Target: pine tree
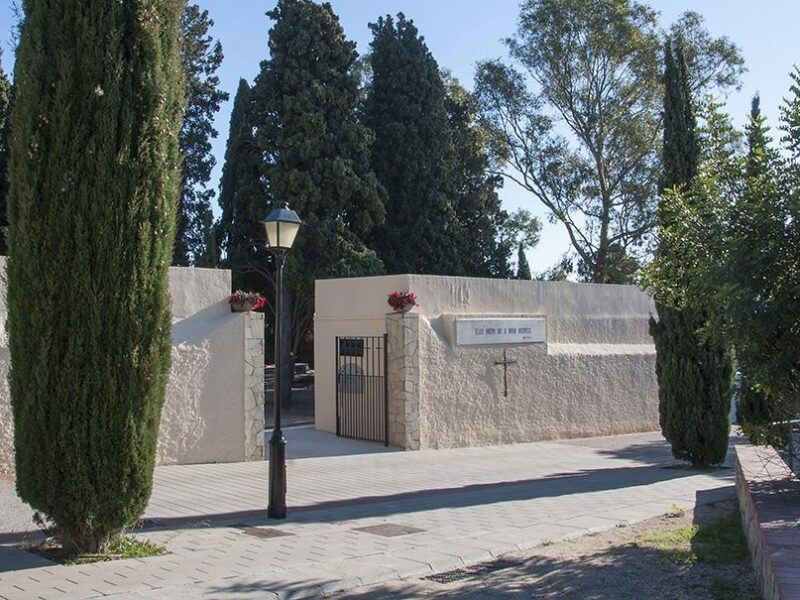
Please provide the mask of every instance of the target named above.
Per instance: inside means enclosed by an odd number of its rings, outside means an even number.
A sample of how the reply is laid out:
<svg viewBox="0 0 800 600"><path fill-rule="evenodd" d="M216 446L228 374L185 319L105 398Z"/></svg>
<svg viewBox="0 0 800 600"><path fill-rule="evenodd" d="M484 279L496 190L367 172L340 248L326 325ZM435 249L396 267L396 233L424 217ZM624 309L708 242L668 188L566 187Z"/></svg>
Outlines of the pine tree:
<svg viewBox="0 0 800 600"><path fill-rule="evenodd" d="M15 69L15 96L10 161L8 295L8 333L12 367L10 385L15 431L17 490L21 498L53 522L68 548L91 552L102 551L111 538L124 527L133 525L144 510L150 495L158 429L171 356L171 328L167 276L172 251L180 176L179 138L184 92L178 33L182 2L178 0L63 0L57 3L41 0L26 0Z"/></svg>
<svg viewBox="0 0 800 600"><path fill-rule="evenodd" d="M387 15L370 25L374 36L371 46L371 64L373 75L365 110L365 122L376 134L371 156L373 169L387 192L386 221L372 235L372 244L389 273L461 274L464 270L454 240L458 240L459 230L455 202L458 192L454 147L445 104L445 90L438 66L414 24L401 13L395 19Z"/></svg>
<svg viewBox="0 0 800 600"><path fill-rule="evenodd" d="M232 288L265 293L267 289L266 278L259 273L258 265L266 266L268 260L264 238L263 220L267 214L268 194L262 175L262 154L255 137L255 125L252 104L252 90L246 80L241 79L234 99L220 187L219 203L222 213L216 228L216 238L225 255L221 261L222 265L232 271Z"/></svg>
<svg viewBox="0 0 800 600"><path fill-rule="evenodd" d="M650 327L656 346L656 371L659 387L659 414L662 433L670 443L674 457L702 467L723 463L726 454L730 424L728 419L732 384L732 365L730 351L718 332L703 330L708 321L707 310L684 302L679 293L689 284L681 274L677 280L666 282L655 292L658 320L651 319ZM680 46L667 42L665 56L663 175L661 181L663 194L659 208L660 227L664 232L671 227L670 190L683 188L691 182L698 169L699 151L685 59ZM680 265L682 260L680 249L673 247L663 235L658 250L658 261ZM682 273L679 267L671 272Z"/></svg>
<svg viewBox="0 0 800 600"><path fill-rule="evenodd" d="M7 254L6 232L8 224L7 213L8 179L9 139L10 129L9 119L11 104L11 84L1 66L0 69L0 254ZM2 58L2 52L0 52L0 61Z"/></svg>
<svg viewBox="0 0 800 600"><path fill-rule="evenodd" d="M531 280L532 276L529 264L525 252L525 248L523 244L520 244L518 248L517 266L516 279L521 280Z"/></svg>
<svg viewBox="0 0 800 600"><path fill-rule="evenodd" d="M173 254L173 265L186 266L208 261L218 251L208 248L210 230L205 226L206 214L210 210L215 191L206 188L216 161L211 152L211 140L219 135L213 125L214 116L219 110L220 104L228 99L228 94L219 89L219 78L215 75L223 60L222 44L214 41L209 32L215 23L208 16L208 11L202 10L195 4L189 4L181 15L181 58L186 77L186 94L187 102L180 137L181 150L183 155L181 195L179 205L176 238Z"/></svg>
<svg viewBox="0 0 800 600"><path fill-rule="evenodd" d="M285 350L295 354L308 333L313 317L315 279L380 274L384 267L364 242L374 228L384 220L383 189L370 168L371 132L357 120L357 109L360 99L359 76L354 68L358 56L353 42L347 40L337 17L329 4L318 4L310 0L278 0L276 7L267 14L275 23L269 35L270 58L263 62L254 89L255 122L260 146L266 163L265 173L273 201L287 201L304 221L304 226L287 258L283 325L293 341ZM288 357L282 363L290 368Z"/></svg>

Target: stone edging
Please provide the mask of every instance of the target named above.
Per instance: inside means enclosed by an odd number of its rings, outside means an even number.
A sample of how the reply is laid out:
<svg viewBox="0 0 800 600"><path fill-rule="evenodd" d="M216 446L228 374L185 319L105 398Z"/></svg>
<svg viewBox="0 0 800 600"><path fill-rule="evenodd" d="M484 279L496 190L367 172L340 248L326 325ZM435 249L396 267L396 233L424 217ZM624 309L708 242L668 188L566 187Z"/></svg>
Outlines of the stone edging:
<svg viewBox="0 0 800 600"><path fill-rule="evenodd" d="M736 463L736 488L744 529L756 575L765 600L787 600L800 598L800 480L791 472L777 452L769 447L756 447L749 445L737 445L735 449Z"/></svg>

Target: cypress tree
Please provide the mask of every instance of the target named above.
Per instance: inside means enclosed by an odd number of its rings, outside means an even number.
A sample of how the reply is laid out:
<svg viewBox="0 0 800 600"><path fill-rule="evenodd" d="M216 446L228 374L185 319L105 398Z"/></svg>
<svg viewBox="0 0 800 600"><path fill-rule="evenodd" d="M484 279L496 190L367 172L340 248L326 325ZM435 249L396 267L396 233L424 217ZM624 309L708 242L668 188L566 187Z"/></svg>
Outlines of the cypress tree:
<svg viewBox="0 0 800 600"><path fill-rule="evenodd" d="M180 145L183 158L181 185L175 243L173 253L173 264L179 266L203 263L207 266L210 258L216 254L216 249L208 248L207 244L213 241L206 220L215 192L206 188L216 161L211 152L211 140L219 135L213 124L214 114L219 111L221 102L228 100L228 93L219 89L219 80L216 73L224 58L220 41L214 41L209 32L215 23L208 16L208 11L202 10L195 4L189 4L181 15L181 60L185 74L186 88L186 106L180 136Z"/></svg>
<svg viewBox="0 0 800 600"><path fill-rule="evenodd" d="M436 62L413 22L400 13L396 20L388 15L370 25L374 36L371 46L372 81L365 107L365 122L375 133L372 155L372 168L387 192L386 222L374 231L372 244L389 273L461 274L463 270L458 251L459 228L455 205L458 189L456 179L455 152L445 104L445 88Z"/></svg>
<svg viewBox="0 0 800 600"><path fill-rule="evenodd" d="M525 252L525 248L523 244L520 244L518 249L517 268L516 279L523 280L531 280L532 276L529 264Z"/></svg>
<svg viewBox="0 0 800 600"><path fill-rule="evenodd" d="M728 419L732 384L732 364L729 348L715 331L702 331L708 322L707 311L683 302L679 292L689 283L680 275L678 280L667 282L655 293L658 321L651 319L650 328L656 347L656 371L659 388L659 414L662 433L671 445L673 455L678 459L690 461L694 466L703 467L723 462L726 454L730 424ZM699 150L685 60L680 46L667 42L665 53L664 128L662 191L667 191L662 197L659 208L660 229L665 232L670 226L670 190L687 186L698 171ZM663 236L658 249L658 260L676 265L681 263L680 249L672 247ZM680 268L671 271L680 273Z"/></svg>
<svg viewBox="0 0 800 600"><path fill-rule="evenodd" d="M329 4L318 4L310 0L278 0L275 9L266 14L275 21L269 36L270 58L262 62L254 89L255 122L271 196L275 201L287 201L304 221L304 226L287 259L283 326L293 342L285 350L296 355L308 333L313 319L315 279L380 274L384 267L364 242L374 227L384 220L383 189L370 168L370 147L373 135L356 117L361 97L355 43L347 40L338 18ZM288 355L282 363L291 369L291 361Z"/></svg>
<svg viewBox="0 0 800 600"><path fill-rule="evenodd" d="M15 69L15 97L10 162L8 295L11 398L15 428L17 490L21 498L52 521L69 549L92 552L102 551L111 538L141 515L150 496L157 435L171 355L171 329L167 277L172 251L180 176L179 134L183 108L183 77L180 64L178 26L183 3L178 0L61 0L26 0Z"/></svg>
<svg viewBox="0 0 800 600"><path fill-rule="evenodd" d="M266 279L258 273L257 265L267 265L267 258L262 221L266 215L268 202L267 191L262 178L262 154L255 137L251 87L246 80L241 79L234 99L220 187L219 203L222 211L216 230L216 238L225 254L220 264L232 271L232 284L234 289L244 289L250 291L266 292Z"/></svg>
<svg viewBox="0 0 800 600"><path fill-rule="evenodd" d="M6 241L6 232L8 225L7 207L8 203L8 147L11 130L10 116L11 110L11 84L1 66L0 69L0 254L8 254L8 245ZM0 50L0 61L4 55Z"/></svg>
<svg viewBox="0 0 800 600"><path fill-rule="evenodd" d="M1 66L0 69L0 254L7 254L6 232L8 224L7 213L8 175L9 141L10 127L9 119L11 104L11 84ZM2 58L2 52L0 52L0 61Z"/></svg>

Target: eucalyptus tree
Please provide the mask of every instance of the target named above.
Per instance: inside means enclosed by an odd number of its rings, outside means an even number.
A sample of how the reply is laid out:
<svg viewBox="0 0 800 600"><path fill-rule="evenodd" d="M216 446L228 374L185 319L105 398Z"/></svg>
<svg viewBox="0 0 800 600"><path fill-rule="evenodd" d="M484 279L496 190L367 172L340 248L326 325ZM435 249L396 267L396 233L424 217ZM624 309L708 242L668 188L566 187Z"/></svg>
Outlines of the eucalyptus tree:
<svg viewBox="0 0 800 600"><path fill-rule="evenodd" d="M491 60L479 64L476 76L476 90L487 130L491 133L495 170L524 189L548 209L551 220L564 226L584 280L619 284L630 279L629 265L647 256L654 223L660 166L659 150L662 83L660 62L663 34L658 27L658 13L635 0L526 0L522 3L517 33L506 41L511 61ZM725 38L711 38L703 28L700 15L686 12L671 29L674 35L683 34L690 60L690 70L702 75L690 83L698 98L710 90L724 90L736 85L743 68L737 48Z"/></svg>

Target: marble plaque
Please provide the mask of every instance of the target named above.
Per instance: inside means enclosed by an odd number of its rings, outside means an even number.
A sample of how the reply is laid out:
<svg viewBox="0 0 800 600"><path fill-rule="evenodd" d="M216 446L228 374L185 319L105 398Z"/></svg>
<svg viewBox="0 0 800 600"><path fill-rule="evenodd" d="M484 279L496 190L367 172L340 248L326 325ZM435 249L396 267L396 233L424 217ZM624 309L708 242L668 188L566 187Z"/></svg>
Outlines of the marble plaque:
<svg viewBox="0 0 800 600"><path fill-rule="evenodd" d="M545 331L546 318L455 318L456 345L514 344L535 343L545 342L546 338Z"/></svg>

